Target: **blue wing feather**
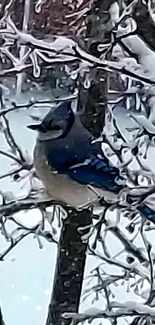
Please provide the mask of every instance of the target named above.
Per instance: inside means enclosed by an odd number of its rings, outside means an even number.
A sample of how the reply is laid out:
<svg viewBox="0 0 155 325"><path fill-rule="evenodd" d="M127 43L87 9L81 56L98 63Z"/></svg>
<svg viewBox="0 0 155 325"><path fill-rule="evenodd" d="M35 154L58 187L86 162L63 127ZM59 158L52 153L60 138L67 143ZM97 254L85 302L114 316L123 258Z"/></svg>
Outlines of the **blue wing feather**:
<svg viewBox="0 0 155 325"><path fill-rule="evenodd" d="M56 139L47 144L45 152L49 164L57 170L59 174L64 174L68 175L71 179L80 183L88 185L89 184L99 188L104 188L111 191L118 192L122 187L122 185L117 184L117 180L121 179L119 175L119 170L111 164L107 158L103 154L101 147L101 143L99 142L92 143L92 138L90 134L82 127L80 131L76 132L71 130L68 136L63 139Z"/></svg>
<svg viewBox="0 0 155 325"><path fill-rule="evenodd" d="M138 209L142 216L149 220L149 221L153 221L151 222L155 223L155 211L153 210L145 204L141 204L138 208Z"/></svg>
<svg viewBox="0 0 155 325"><path fill-rule="evenodd" d="M68 155L61 150L61 155L56 153L56 151L54 156L52 151L52 156L50 153L47 155L49 164L57 170L61 174L65 174L69 176L73 180L78 182L82 184L89 184L99 188L104 188L111 191L115 192L119 192L122 187L121 185L117 184L117 182L120 178L119 174L119 170L115 167L114 168L105 156L102 160L93 155L90 157L82 159L77 153L72 155L71 151Z"/></svg>
<svg viewBox="0 0 155 325"><path fill-rule="evenodd" d="M118 177L118 169L109 165L110 166L105 166L105 162L100 160L95 157L92 157L87 165L73 166L68 170L66 172L67 175L74 180L82 184L89 184L99 188L104 188L113 192L118 192L122 187L121 185L117 184L116 178Z"/></svg>

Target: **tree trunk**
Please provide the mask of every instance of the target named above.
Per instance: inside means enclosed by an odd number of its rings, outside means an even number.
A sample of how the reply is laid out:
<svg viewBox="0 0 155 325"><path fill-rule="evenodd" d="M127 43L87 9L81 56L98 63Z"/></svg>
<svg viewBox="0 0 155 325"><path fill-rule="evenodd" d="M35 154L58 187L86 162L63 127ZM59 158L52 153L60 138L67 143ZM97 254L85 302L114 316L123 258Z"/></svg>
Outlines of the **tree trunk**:
<svg viewBox="0 0 155 325"><path fill-rule="evenodd" d="M86 256L87 244L81 241L81 235L77 229L83 226L90 225L91 221L91 212L87 210L84 210L80 212L75 212L71 213L69 217L65 220L64 220L59 243L58 248L55 276L54 280L53 289L51 300L49 307L48 316L47 320L46 325L69 325L71 320L65 320L61 317L63 312L78 312L80 297L82 286L83 278ZM85 230L84 233L86 233L90 230Z"/></svg>
<svg viewBox="0 0 155 325"><path fill-rule="evenodd" d="M90 88L86 91L81 83L81 86L79 100L79 105L82 111L84 106L86 108L81 116L81 120L85 127L96 137L100 136L103 129L105 117L106 105L107 83L107 75L106 71L103 76L103 70L101 71L95 67L95 68L91 70L92 77L91 84ZM99 44L106 44L110 43L111 31L112 25L110 24L110 20L108 11L111 4L115 2L115 0L98 0L94 1L94 5L92 9L89 14L87 21L87 31L86 35L88 39L87 43L87 47L90 53L95 56L99 58L101 56L101 52L99 52L98 47Z"/></svg>
<svg viewBox="0 0 155 325"><path fill-rule="evenodd" d="M64 222L58 249L58 254L53 291L49 308L48 316L46 325L69 325L72 320L63 320L61 316L63 312L78 312L85 263L87 244L82 243L79 233L77 231L77 226L85 226L91 224L91 213L85 210L77 213L70 215L68 219ZM95 67L94 73L98 72L93 79L90 88L85 90L83 86L83 80L81 80L79 102L79 109L85 110L81 116L81 120L85 127L95 136L99 136L103 128L106 105L107 79L106 73L104 76L104 80L100 78L100 71L99 73ZM96 44L108 42L110 41L110 32L107 31L105 21L101 19L109 7L109 2L105 1L96 1L93 8L90 12L88 19L87 37L88 37L87 47L92 54L98 57L100 56L99 52L97 51ZM104 28L106 31L99 34L98 31ZM97 7L99 11L95 11ZM103 78L103 70L101 74ZM111 4L114 1L110 1ZM99 21L97 18L99 16Z"/></svg>

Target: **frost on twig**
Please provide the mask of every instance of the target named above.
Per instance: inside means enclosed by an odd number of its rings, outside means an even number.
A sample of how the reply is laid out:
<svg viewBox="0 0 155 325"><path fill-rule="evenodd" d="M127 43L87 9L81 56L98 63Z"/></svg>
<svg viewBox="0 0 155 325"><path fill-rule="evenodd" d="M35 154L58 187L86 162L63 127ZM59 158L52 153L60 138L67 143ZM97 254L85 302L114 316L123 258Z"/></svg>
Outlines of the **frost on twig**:
<svg viewBox="0 0 155 325"><path fill-rule="evenodd" d="M144 320L147 318L150 323L154 317L154 273L155 253L153 244L155 228L150 220L152 215L146 220L138 209L144 205L155 210L155 170L153 164L149 164L148 156L153 152L155 143L155 118L154 114L155 104L155 55L154 48L149 46L142 32L137 12L140 1L127 1L115 2L110 2L107 12L101 11L102 29L98 31L99 37L96 47L96 55L84 45L94 42L93 35L90 41L82 43L77 37L66 37L67 33L58 34L54 33L51 37L42 33L40 38L37 31L28 27L30 1L26 0L23 21L20 16L19 25L10 13L13 7L12 0L3 8L0 24L0 67L0 79L2 92L0 116L0 129L6 142L9 147L9 151L0 150L0 154L15 163L15 168L0 177L14 177L15 182L28 177L30 186L28 195L23 198L16 198L11 193L1 192L0 219L0 230L9 246L6 250L0 253L0 259L4 260L7 254L23 239L32 233L41 249L45 238L50 242L57 242L55 227L54 223L56 218L61 224L61 214L66 215L71 208L63 206L62 202L57 202L46 196L43 189L38 188L38 181L32 160L19 144L15 138L10 125L9 113L27 109L52 108L64 101L78 96L78 90L79 81L86 92L97 79L104 80L106 73L107 81L107 110L105 116L106 123L100 138L104 154L119 169L122 182L126 187L120 194L118 200L109 204L104 197L102 201L101 213L92 208L94 216L89 233L85 234L85 229L79 226L78 230L83 241L89 241L88 255L93 261L93 268L85 280L87 284L83 290L82 301L91 300L94 307L78 314L73 313L63 314L64 318L73 318L72 324L101 318L105 318L115 324L120 317ZM30 86L41 91L45 89L45 83L54 82L50 87L50 99L44 100L30 99L24 104L13 102L7 105L3 95L7 90L7 81L10 77L18 81L12 93L24 94ZM86 1L76 1L76 10L71 8L70 13L66 12L66 20L70 22L66 25L64 19L60 20L61 26L67 29L76 31L76 36L84 35L85 25L82 25L81 18L88 13L91 5L87 7ZM40 212L40 218L38 223L30 227L17 219L17 212L28 211L34 209ZM38 31L42 23L48 29L46 1L37 1L34 8ZM154 14L152 1L142 1L140 6L145 7L154 25ZM60 87L67 89L68 94L57 98L53 94L53 88ZM100 42L100 33L106 34L107 30L110 35L110 43ZM123 302L119 302L117 288L123 293ZM8 231L8 220L16 227L12 231ZM102 299L103 308L98 309L94 306ZM44 12L43 20L39 22L40 12ZM50 231L45 228L48 221L50 227ZM34 120L40 117L30 114ZM119 122L123 115L123 126ZM133 297L133 302L129 300L129 295ZM105 21L108 16L110 21Z"/></svg>
<svg viewBox="0 0 155 325"><path fill-rule="evenodd" d="M86 66L90 71L98 65L98 69L103 69L103 78L105 71L114 71L130 76L136 80L140 80L149 84L154 84L155 80L150 75L148 76L145 70L145 65L143 60L141 61L129 64L125 57L122 63L114 61L106 60L105 55L98 59L94 56L87 53L84 49L80 48L76 41L63 36L55 36L53 40L49 42L45 39L40 40L27 33L26 32L25 28L21 32L17 28L9 15L5 15L7 16L2 18L5 23L5 28L0 29L0 35L4 41L1 48L2 62L2 67L1 76L3 75L22 72L23 70L27 73L29 71L33 71L34 77L36 78L40 77L41 72L40 67L45 65L46 69L52 67L61 63L70 65L71 69L71 77L74 76L76 71L77 76L85 73ZM126 29L120 29L118 24L118 35L115 41L116 45L119 44L120 38L122 39L122 33L126 33ZM20 49L19 56L17 51L10 52L15 42ZM26 2L27 5L25 10L24 20L28 18L28 2ZM139 46L140 38L136 35L137 39L137 49ZM130 20L127 28L132 31L132 25L130 29ZM18 74L18 81L23 74ZM21 89L21 82L17 81ZM126 40L125 36L122 41L123 42L127 41ZM86 62L85 67L83 66L83 62ZM10 43L8 47L8 39ZM75 63L76 69L73 67ZM22 23L25 25L25 21ZM79 68L77 71L77 65ZM123 43L127 47L127 45ZM132 51L133 55L134 51Z"/></svg>
<svg viewBox="0 0 155 325"><path fill-rule="evenodd" d="M9 247L4 251L0 253L0 260L3 260L8 253L23 239L30 234L34 234L34 238L36 238L38 242L40 248L42 248L43 243L41 238L43 238L50 242L57 243L57 233L53 224L54 218L57 218L59 210L59 206L62 202L55 201L43 194L43 192L39 197L39 191L34 197L34 193L30 194L26 197L22 199L18 199L14 198L6 193L0 192L3 199L3 203L0 207L0 228L1 234L5 237L6 241L10 243ZM40 220L36 225L32 226L28 226L23 223L20 217L20 221L18 220L17 213L23 211L29 211L32 209L36 209L40 212L42 216ZM14 223L15 229L11 232L7 230L7 225L8 221ZM47 221L52 229L50 231L46 229L45 224ZM49 211L45 210L48 208L53 206L53 209ZM64 206L64 209L67 211L67 207Z"/></svg>
<svg viewBox="0 0 155 325"><path fill-rule="evenodd" d="M0 261L4 260L5 256L22 240L30 234L34 234L34 238L38 241L39 247L42 248L43 246L42 238L50 242L57 243L56 232L53 222L58 214L60 202L56 202L47 196L37 177L36 172L33 166L33 162L26 151L24 152L15 139L10 127L9 119L7 117L7 113L18 108L14 106L10 109L6 109L4 105L1 111L1 131L10 149L7 153L7 151L0 150L0 154L11 160L17 168L5 174L1 174L0 179L12 176L15 182L20 182L23 178L28 179L30 186L28 194L22 199L16 198L12 192L0 191L1 199L2 202L0 206L0 229L1 233L9 244L9 247L2 252L0 252ZM25 211L29 211L32 209L36 209L42 216L38 223L33 226L26 226L21 220L19 221L17 216L18 212ZM8 229L8 223L12 222L15 228L11 233ZM46 223L48 222L50 226L50 231L46 229ZM52 211L47 211L46 208L53 206ZM66 212L68 208L64 206ZM35 105L31 103L28 105Z"/></svg>
<svg viewBox="0 0 155 325"><path fill-rule="evenodd" d="M143 304L138 303L134 303L131 301L129 301L123 304L119 303L118 304L116 301L111 304L111 311L99 309L100 308L93 308L93 307L85 311L85 313L78 314L74 313L64 313L63 316L66 319L71 317L77 321L91 320L99 318L112 319L121 318L119 317L126 316L135 316L140 315L138 316L144 317L142 316L149 317L151 321L155 316L155 312L154 308L152 308Z"/></svg>

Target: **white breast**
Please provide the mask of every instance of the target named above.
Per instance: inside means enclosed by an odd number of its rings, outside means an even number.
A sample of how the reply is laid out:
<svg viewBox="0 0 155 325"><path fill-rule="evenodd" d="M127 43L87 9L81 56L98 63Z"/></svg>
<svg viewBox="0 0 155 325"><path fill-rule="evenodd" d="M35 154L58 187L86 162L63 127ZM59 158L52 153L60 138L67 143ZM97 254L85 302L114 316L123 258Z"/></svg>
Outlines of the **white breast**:
<svg viewBox="0 0 155 325"><path fill-rule="evenodd" d="M65 203L69 205L78 209L85 208L89 206L98 203L99 199L105 196L105 192L101 189L90 187L86 185L80 184L75 181L71 180L68 176L62 174L58 174L56 170L51 168L48 163L46 158L44 152L42 145L37 144L34 151L34 162L37 173L39 177L42 181L48 194L54 199ZM110 194L110 197L114 195Z"/></svg>

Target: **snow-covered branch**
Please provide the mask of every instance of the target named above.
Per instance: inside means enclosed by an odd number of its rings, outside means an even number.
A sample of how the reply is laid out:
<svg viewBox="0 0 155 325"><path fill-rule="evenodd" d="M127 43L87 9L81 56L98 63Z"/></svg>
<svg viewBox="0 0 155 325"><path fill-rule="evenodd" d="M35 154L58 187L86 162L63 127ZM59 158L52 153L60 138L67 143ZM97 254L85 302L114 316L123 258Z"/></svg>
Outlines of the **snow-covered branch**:
<svg viewBox="0 0 155 325"><path fill-rule="evenodd" d="M30 10L30 1L26 0L21 28L17 28L10 12L14 1L10 1L2 10L0 25L0 89L1 93L0 128L1 135L7 146L7 150L0 148L0 157L15 163L15 168L0 175L0 180L11 177L16 184L26 178L29 184L28 193L21 198L15 196L12 192L1 190L0 221L0 230L2 235L9 244L8 248L1 252L0 257L1 262L11 250L28 235L33 234L41 249L44 239L50 242L57 242L54 220L65 216L70 212L71 208L46 196L39 182L30 156L18 142L11 127L11 114L19 114L29 110L28 117L36 120L40 120L40 111L45 108L51 109L66 100L77 98L81 86L87 92L96 81L103 82L107 77L107 109L105 115L105 125L100 138L105 156L120 170L121 181L124 186L117 201L108 201L105 196L101 202L101 212L92 207L93 217L91 225L77 228L84 243L89 240L88 258L93 258L93 269L86 280L90 281L90 286L84 289L83 300L90 299L95 303L102 295L103 303L103 308L99 310L94 307L78 314L74 313L63 314L64 318L73 318L72 324L104 318L116 324L118 317L137 317L142 320L147 317L151 322L155 315L153 300L154 292L154 271L155 255L153 243L153 233L155 229L151 221L155 222L155 170L152 156L155 144L155 69L155 52L141 35L134 13L139 4L138 0L132 0L129 5L126 1L115 1L109 2L108 10L101 8L102 28L97 32L105 34L103 16L108 15L110 22L105 23L111 38L110 42L98 42L96 48L97 56L93 55L85 39L80 42L77 37L54 35L38 37L28 29ZM70 29L81 20L82 16L88 14L91 7L79 0L75 2L79 5L78 10L66 14L66 19L72 19L68 25ZM30 226L24 224L21 217L19 221L17 217L18 212L31 210L39 212L41 217L37 224ZM54 88L58 88L58 80L65 79L66 89L71 93L55 97L51 84L53 74L56 80ZM116 290L119 286L125 293L133 294L133 303L126 296L126 302L122 303L117 299ZM149 17L154 25L154 12L151 1L142 1L142 5L147 8ZM45 90L45 81L49 78L47 99L36 99L36 88L42 95ZM11 79L12 91L14 98L6 103L7 81ZM45 1L38 0L35 6L35 11L38 15L44 8ZM77 36L86 27L81 24ZM8 223L12 223L15 229L9 230ZM46 230L45 225L47 221L51 231ZM71 91L68 85L75 84ZM24 104L19 101L24 97ZM146 208L141 212L138 208ZM90 228L89 234L84 232ZM83 113L86 107L82 107ZM102 101L101 105L106 106Z"/></svg>
<svg viewBox="0 0 155 325"><path fill-rule="evenodd" d="M147 306L143 304L138 303L134 303L131 301L127 301L129 302L123 303L125 304L116 302L111 303L111 311L98 309L99 308L93 308L93 307L85 311L85 313L78 314L74 313L64 313L63 316L65 319L72 318L77 321L76 325L79 321L80 322L87 320L91 320L99 318L105 318L109 319L112 318L114 319L126 316L136 316L138 315L142 317L143 316L148 317L151 319L155 317L155 308Z"/></svg>

